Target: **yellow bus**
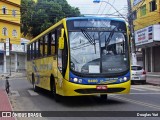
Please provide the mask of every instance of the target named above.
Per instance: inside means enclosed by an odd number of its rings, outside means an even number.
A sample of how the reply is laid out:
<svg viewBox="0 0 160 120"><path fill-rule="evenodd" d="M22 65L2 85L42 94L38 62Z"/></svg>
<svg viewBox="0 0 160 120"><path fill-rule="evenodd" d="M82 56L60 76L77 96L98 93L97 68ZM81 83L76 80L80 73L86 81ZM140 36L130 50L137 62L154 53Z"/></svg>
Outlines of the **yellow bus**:
<svg viewBox="0 0 160 120"><path fill-rule="evenodd" d="M125 21L118 19L109 18L103 17L73 17L69 18L65 18L60 21L43 32L36 37L28 43L27 48L27 77L29 81L33 84L33 89L35 90L39 87L48 90L52 92L57 102L60 98L60 96L73 96L96 95L100 95L102 99L107 99L107 94L126 94L130 92L130 65L129 50L127 29Z"/></svg>

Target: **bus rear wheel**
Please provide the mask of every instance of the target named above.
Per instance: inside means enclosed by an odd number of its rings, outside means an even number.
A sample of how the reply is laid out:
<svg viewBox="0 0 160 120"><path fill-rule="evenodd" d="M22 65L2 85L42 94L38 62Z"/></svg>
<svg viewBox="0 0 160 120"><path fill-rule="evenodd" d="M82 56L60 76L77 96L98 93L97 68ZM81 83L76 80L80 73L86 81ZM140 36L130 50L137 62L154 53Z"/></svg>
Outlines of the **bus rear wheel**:
<svg viewBox="0 0 160 120"><path fill-rule="evenodd" d="M51 82L50 81L51 92L52 96L53 95L56 102L60 102L60 94L59 96L56 92L56 85L55 80L53 76L51 76L50 80Z"/></svg>

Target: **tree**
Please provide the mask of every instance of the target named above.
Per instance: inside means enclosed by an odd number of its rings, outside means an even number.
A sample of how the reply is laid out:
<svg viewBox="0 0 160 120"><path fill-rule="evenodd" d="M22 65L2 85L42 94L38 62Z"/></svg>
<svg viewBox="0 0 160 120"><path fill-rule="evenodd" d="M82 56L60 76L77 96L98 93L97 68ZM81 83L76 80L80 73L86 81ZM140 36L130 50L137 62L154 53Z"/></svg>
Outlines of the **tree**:
<svg viewBox="0 0 160 120"><path fill-rule="evenodd" d="M32 20L32 15L34 11L33 10L35 6L35 2L32 0L22 0L21 5L21 27L22 35L25 36L29 36L27 35L31 36L31 33L30 32L32 28L31 24Z"/></svg>
<svg viewBox="0 0 160 120"><path fill-rule="evenodd" d="M38 2L36 3L32 0L22 0L22 6L21 10L22 18L22 29L21 29L24 34L25 35L29 34L33 36L34 37L36 36L55 23L63 18L67 17L71 17L80 16L80 13L78 8L72 7L68 4L66 0L38 0Z"/></svg>

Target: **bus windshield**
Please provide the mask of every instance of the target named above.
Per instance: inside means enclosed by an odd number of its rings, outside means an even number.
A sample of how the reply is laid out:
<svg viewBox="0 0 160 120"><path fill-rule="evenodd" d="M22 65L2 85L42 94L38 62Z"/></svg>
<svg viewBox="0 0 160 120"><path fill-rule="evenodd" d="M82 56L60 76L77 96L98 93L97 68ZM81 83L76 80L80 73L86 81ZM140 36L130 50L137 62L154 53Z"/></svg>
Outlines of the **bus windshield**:
<svg viewBox="0 0 160 120"><path fill-rule="evenodd" d="M69 31L69 36L71 64L71 69L76 72L90 74L103 74L120 73L124 72L129 69L129 61L127 39L127 34L123 30L119 30L117 26L112 27L112 29L96 28L83 28L77 29L73 31Z"/></svg>

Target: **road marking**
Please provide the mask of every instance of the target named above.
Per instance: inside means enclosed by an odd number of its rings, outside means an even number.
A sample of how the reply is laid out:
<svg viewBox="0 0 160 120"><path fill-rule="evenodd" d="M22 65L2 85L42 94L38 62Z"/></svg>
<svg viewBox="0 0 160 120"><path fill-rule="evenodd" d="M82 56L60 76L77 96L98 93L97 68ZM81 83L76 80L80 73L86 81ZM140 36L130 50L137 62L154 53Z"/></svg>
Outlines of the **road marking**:
<svg viewBox="0 0 160 120"><path fill-rule="evenodd" d="M132 87L131 88L131 89L141 91L147 91L145 90Z"/></svg>
<svg viewBox="0 0 160 120"><path fill-rule="evenodd" d="M156 91L160 91L160 89L156 88L146 87L140 87L138 88L143 88L143 89Z"/></svg>
<svg viewBox="0 0 160 120"><path fill-rule="evenodd" d="M121 97L117 95L112 95L114 96L110 95L111 97L121 100L129 102L143 106L144 106L156 109L160 110L160 106L148 103L146 103L139 101L135 100L122 97Z"/></svg>
<svg viewBox="0 0 160 120"><path fill-rule="evenodd" d="M31 96L35 96L40 95L32 90L27 90Z"/></svg>
<svg viewBox="0 0 160 120"><path fill-rule="evenodd" d="M21 95L19 93L18 91L17 91L11 91L11 95L16 97Z"/></svg>
<svg viewBox="0 0 160 120"><path fill-rule="evenodd" d="M142 94L147 95L148 94L152 95L156 94L154 95L160 94L160 93L156 92L158 93L154 92L156 93L129 93L132 94L140 94L144 95Z"/></svg>
<svg viewBox="0 0 160 120"><path fill-rule="evenodd" d="M132 86L131 89L133 88L134 89L144 89L144 91L147 90L156 91L160 91L160 89L158 88L153 88L153 86Z"/></svg>

